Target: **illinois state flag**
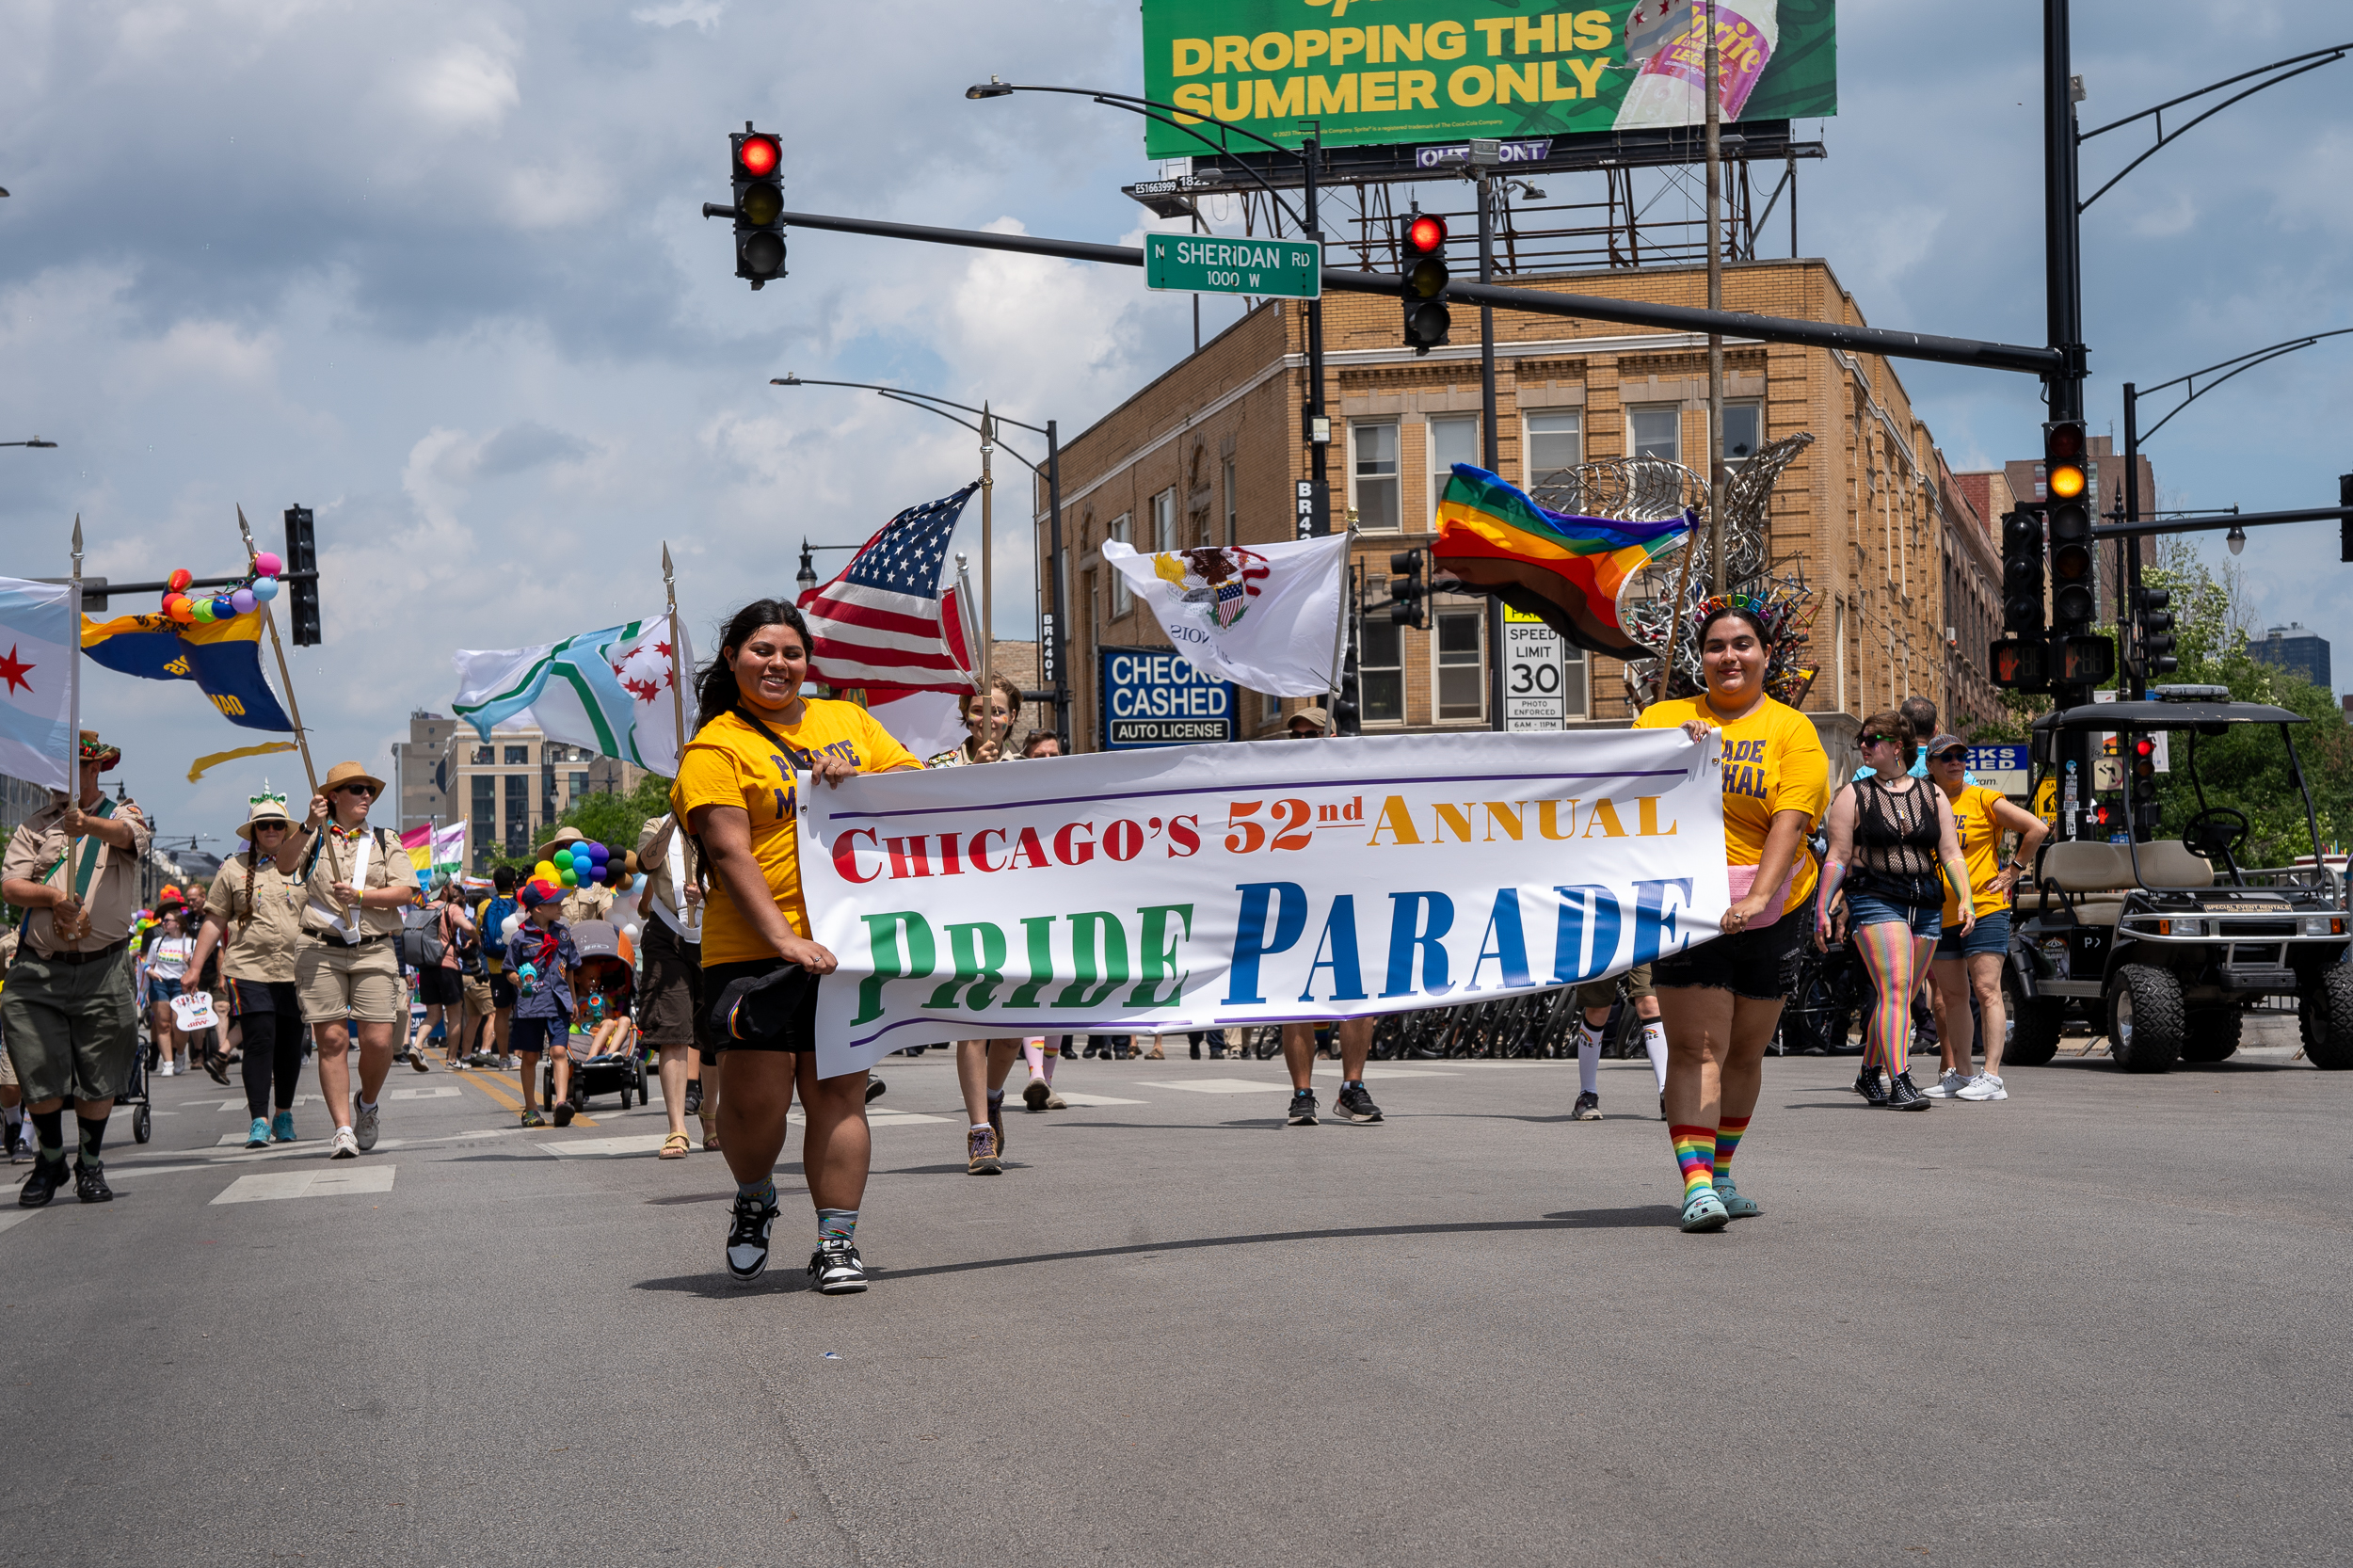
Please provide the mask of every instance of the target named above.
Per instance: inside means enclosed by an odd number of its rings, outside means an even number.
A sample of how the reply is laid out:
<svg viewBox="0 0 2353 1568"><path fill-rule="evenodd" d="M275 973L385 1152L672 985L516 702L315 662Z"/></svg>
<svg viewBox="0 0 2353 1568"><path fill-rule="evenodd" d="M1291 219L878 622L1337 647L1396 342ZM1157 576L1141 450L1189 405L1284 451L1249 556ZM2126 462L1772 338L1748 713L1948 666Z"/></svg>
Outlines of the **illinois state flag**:
<svg viewBox="0 0 2353 1568"><path fill-rule="evenodd" d="M537 727L550 738L632 762L663 776L675 776L680 749L673 687L673 628L665 613L620 626L581 633L549 645L504 650L456 650L452 659L462 682L453 711L488 743L494 726L511 721ZM681 627L675 629L678 663L692 674L693 656ZM692 725L691 691L680 694Z"/></svg>
<svg viewBox="0 0 2353 1568"><path fill-rule="evenodd" d="M75 656L70 586L0 577L0 771L55 790L72 790L69 760L73 753L70 705Z"/></svg>
<svg viewBox="0 0 2353 1568"><path fill-rule="evenodd" d="M1262 693L1297 696L1327 692L1338 682L1334 666L1350 537L1338 534L1321 538L1143 554L1115 540L1102 545L1102 559L1121 574L1130 592L1149 605L1172 643L1189 662L1213 676Z"/></svg>

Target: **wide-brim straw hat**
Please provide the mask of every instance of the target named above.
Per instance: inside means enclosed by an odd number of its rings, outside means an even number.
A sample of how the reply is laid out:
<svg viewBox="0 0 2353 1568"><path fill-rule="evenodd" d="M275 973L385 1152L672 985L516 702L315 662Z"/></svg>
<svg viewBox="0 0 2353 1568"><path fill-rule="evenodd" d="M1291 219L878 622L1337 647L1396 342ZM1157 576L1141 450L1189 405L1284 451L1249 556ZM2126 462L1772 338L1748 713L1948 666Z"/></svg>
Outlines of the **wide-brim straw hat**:
<svg viewBox="0 0 2353 1568"><path fill-rule="evenodd" d="M84 729L79 732L79 761L84 764L95 762L103 772L120 765L122 755L120 747L103 743L97 730Z"/></svg>
<svg viewBox="0 0 2353 1568"><path fill-rule="evenodd" d="M535 859L547 859L555 849L589 841L576 827L567 825L560 828L546 841L538 845L535 853Z"/></svg>
<svg viewBox="0 0 2353 1568"><path fill-rule="evenodd" d="M251 841L258 825L275 823L291 830L296 824L287 808L286 799L283 795L267 792L249 797L248 820L233 830L237 837Z"/></svg>
<svg viewBox="0 0 2353 1568"><path fill-rule="evenodd" d="M331 796L342 785L357 782L365 782L374 786L379 799L383 796L386 788L385 781L369 773L362 763L352 760L340 762L331 767L319 788L319 793Z"/></svg>

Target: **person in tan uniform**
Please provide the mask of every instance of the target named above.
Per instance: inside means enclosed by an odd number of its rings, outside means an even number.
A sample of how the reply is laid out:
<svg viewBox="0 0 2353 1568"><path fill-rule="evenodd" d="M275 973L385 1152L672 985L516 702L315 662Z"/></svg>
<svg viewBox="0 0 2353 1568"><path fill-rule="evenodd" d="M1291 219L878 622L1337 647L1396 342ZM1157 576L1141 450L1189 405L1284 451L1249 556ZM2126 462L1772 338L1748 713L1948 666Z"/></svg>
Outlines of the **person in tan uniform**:
<svg viewBox="0 0 2353 1568"><path fill-rule="evenodd" d="M227 1005L217 1009L241 1026L244 1085L251 1124L247 1148L296 1142L292 1112L301 1070L303 1026L296 987L296 955L301 941L298 886L277 868L276 854L295 830L284 795L265 792L249 797L248 821L235 831L249 846L224 864L204 897L194 955L181 983L184 990L194 990L207 956L218 949ZM275 1119L270 1116L274 1088Z"/></svg>
<svg viewBox="0 0 2353 1568"><path fill-rule="evenodd" d="M295 956L295 980L301 1017L313 1030L322 1095L337 1121L329 1157L348 1160L374 1147L379 1134L379 1096L407 1010L408 993L396 952L402 911L420 896L410 861L394 836L368 825L367 815L384 786L359 762L344 761L331 768L298 830L285 835L275 856L278 869L296 885L300 937ZM356 1025L360 1060L359 1095L351 1095L348 1044Z"/></svg>
<svg viewBox="0 0 2353 1568"><path fill-rule="evenodd" d="M39 1141L35 1167L19 1194L22 1208L44 1207L66 1179L61 1112L67 1099L73 1100L80 1142L74 1175L77 1196L85 1203L110 1201L101 1150L112 1102L127 1081L137 1047L137 1005L132 984L130 936L137 903L139 867L152 842L152 831L136 804L105 798L100 775L119 764L122 753L86 729L79 734L78 794L53 792L50 804L19 825L0 860L0 896L24 912L21 942L0 991L0 1026Z"/></svg>
<svg viewBox="0 0 2353 1568"><path fill-rule="evenodd" d="M702 900L696 854L691 837L678 831L676 814L666 812L645 823L636 846L636 863L647 880L638 903L641 913L639 1016L644 1039L658 1048L660 1080L670 1128L660 1158L682 1158L690 1145L684 1119L688 1112L688 1051L698 1056L701 1088L696 1106L706 1149L717 1149L716 1119L720 1101L720 1058L709 1030L701 972Z"/></svg>

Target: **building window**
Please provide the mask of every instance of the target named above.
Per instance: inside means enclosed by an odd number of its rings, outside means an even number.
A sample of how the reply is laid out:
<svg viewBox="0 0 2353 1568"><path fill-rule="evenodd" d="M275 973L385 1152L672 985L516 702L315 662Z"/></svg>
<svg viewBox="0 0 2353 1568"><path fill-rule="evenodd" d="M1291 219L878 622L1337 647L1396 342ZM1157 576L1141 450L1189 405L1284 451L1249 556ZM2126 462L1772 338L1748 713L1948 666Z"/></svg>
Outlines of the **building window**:
<svg viewBox="0 0 2353 1568"><path fill-rule="evenodd" d="M1433 641L1436 668L1436 718L1441 722L1481 719L1485 716L1486 673L1483 650L1486 612L1481 608L1442 612L1435 617Z"/></svg>
<svg viewBox="0 0 2353 1568"><path fill-rule="evenodd" d="M1273 694L1262 694L1261 726L1271 726L1280 722L1282 701L1281 697Z"/></svg>
<svg viewBox="0 0 2353 1568"><path fill-rule="evenodd" d="M1150 504L1152 530L1152 551L1160 553L1172 552L1180 548L1176 531L1176 490L1173 487L1152 497Z"/></svg>
<svg viewBox="0 0 2353 1568"><path fill-rule="evenodd" d="M1627 410L1629 432L1629 451L1637 457L1650 457L1681 463L1681 411L1679 406L1633 407Z"/></svg>
<svg viewBox="0 0 2353 1568"><path fill-rule="evenodd" d="M497 837L496 776L476 774L472 778L471 825L475 856L474 869L480 872Z"/></svg>
<svg viewBox="0 0 2353 1568"><path fill-rule="evenodd" d="M1755 453L1762 442L1762 405L1754 403L1726 404L1724 410L1723 434L1724 459L1728 470L1736 470Z"/></svg>
<svg viewBox="0 0 2353 1568"><path fill-rule="evenodd" d="M568 776L569 803L576 805L585 797L589 792L589 774L585 771L573 771Z"/></svg>
<svg viewBox="0 0 2353 1568"><path fill-rule="evenodd" d="M1111 585L1112 618L1116 619L1127 616L1132 608L1132 597L1127 586L1124 575L1113 568L1109 574ZM1106 539L1127 544L1131 543L1132 519L1129 514L1124 514L1109 522L1106 529Z"/></svg>
<svg viewBox="0 0 2353 1568"><path fill-rule="evenodd" d="M1229 457L1223 464L1223 478L1225 532L1224 544L1230 548L1238 542L1238 502L1236 487L1236 461Z"/></svg>
<svg viewBox="0 0 2353 1568"><path fill-rule="evenodd" d="M1479 467L1481 460L1480 424L1477 417L1435 418L1429 421L1430 469L1432 473L1430 527L1435 529L1437 507L1451 475L1452 466L1460 462Z"/></svg>
<svg viewBox="0 0 2353 1568"><path fill-rule="evenodd" d="M495 763L495 748L489 745L476 745L471 749L471 764L475 765L484 765Z"/></svg>
<svg viewBox="0 0 2353 1568"><path fill-rule="evenodd" d="M532 777L527 774L505 775L504 842L511 854L519 853L530 844L530 835ZM511 751L526 748L507 748Z"/></svg>
<svg viewBox="0 0 2353 1568"><path fill-rule="evenodd" d="M1399 455L1399 426L1394 424L1352 424L1351 429L1353 455L1350 472L1358 527L1366 532L1396 532L1401 528L1398 494Z"/></svg>
<svg viewBox="0 0 2353 1568"><path fill-rule="evenodd" d="M1362 720L1368 724L1398 724L1404 720L1404 687L1401 650L1401 628L1385 618L1367 618L1361 623L1359 659Z"/></svg>
<svg viewBox="0 0 2353 1568"><path fill-rule="evenodd" d="M1563 482L1567 472L1582 462L1581 413L1529 414L1525 420L1524 452L1527 485L1530 488Z"/></svg>
<svg viewBox="0 0 2353 1568"><path fill-rule="evenodd" d="M509 745L504 747L504 764L510 766L527 766L530 760L528 745Z"/></svg>

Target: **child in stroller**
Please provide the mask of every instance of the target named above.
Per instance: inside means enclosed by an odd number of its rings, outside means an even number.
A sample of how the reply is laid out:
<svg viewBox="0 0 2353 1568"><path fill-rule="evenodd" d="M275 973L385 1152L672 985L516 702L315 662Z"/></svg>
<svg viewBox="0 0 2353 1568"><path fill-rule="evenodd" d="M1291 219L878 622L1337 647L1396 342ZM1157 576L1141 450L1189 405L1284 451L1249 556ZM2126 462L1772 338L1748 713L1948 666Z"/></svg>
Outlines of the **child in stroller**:
<svg viewBox="0 0 2353 1568"><path fill-rule="evenodd" d="M610 922L591 920L571 928L579 961L575 994L579 1008L574 1030L574 1055L567 1098L574 1111L583 1110L591 1096L617 1092L625 1111L633 1096L640 1105L647 1102L648 1085L632 1010L633 1001L633 952L627 936ZM552 1097L552 1080L543 1086L543 1094Z"/></svg>

